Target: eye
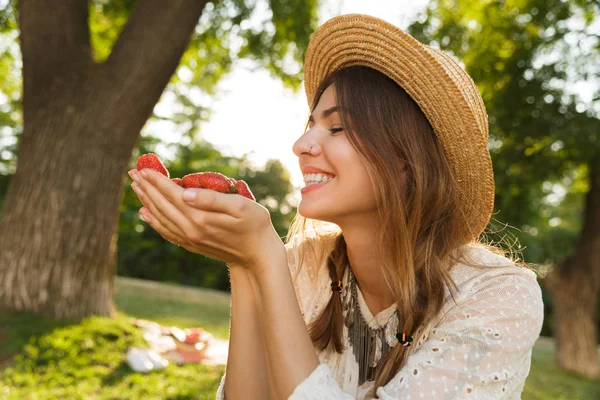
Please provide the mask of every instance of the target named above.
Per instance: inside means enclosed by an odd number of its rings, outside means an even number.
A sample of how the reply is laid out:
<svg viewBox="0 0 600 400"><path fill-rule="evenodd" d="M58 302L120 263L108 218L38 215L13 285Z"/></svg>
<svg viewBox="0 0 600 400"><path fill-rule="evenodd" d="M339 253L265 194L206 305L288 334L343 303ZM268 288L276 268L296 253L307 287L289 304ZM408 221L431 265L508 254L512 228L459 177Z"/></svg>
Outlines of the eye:
<svg viewBox="0 0 600 400"><path fill-rule="evenodd" d="M334 128L330 129L330 131L332 135L336 133L338 133L344 130L343 128L339 127L338 128Z"/></svg>

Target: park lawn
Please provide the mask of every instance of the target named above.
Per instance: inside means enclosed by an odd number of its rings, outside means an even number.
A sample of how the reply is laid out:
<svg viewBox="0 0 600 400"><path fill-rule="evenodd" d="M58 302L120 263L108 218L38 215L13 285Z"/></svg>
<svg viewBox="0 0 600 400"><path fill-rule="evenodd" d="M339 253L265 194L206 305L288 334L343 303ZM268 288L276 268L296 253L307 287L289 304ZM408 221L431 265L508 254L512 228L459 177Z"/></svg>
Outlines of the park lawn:
<svg viewBox="0 0 600 400"><path fill-rule="evenodd" d="M202 327L218 338L229 339L229 294L212 290L193 288L118 277L116 281L115 303L119 312L116 319L94 317L86 319L80 324L57 322L27 314L15 315L0 315L0 399L49 399L178 399L213 399L226 366L194 365L177 366L169 365L165 370L144 374L134 373L125 362L126 350L132 346L147 347L139 329L131 325L132 318L150 319L166 326L191 327Z"/></svg>
<svg viewBox="0 0 600 400"><path fill-rule="evenodd" d="M228 339L229 305L229 294L210 290L119 277L116 281L117 291L115 301L120 314L114 319L91 317L78 324L54 321L25 314L17 315L0 315L0 399L214 399L217 387L225 370L224 366L189 365L183 366L170 365L164 370L146 374L134 373L125 362L126 351L131 346L145 346L140 330L130 324L132 317L153 320L164 325L175 325L183 328L200 326L219 338ZM534 346L531 371L526 382L522 398L527 400L586 399L600 398L600 382L560 371L553 364L553 345L540 341Z"/></svg>
<svg viewBox="0 0 600 400"><path fill-rule="evenodd" d="M539 340L533 348L532 356L531 371L526 381L522 397L525 400L583 400L600 399L600 379L595 380L586 378L574 373L567 372L559 369L555 364L554 359L554 345L547 340ZM600 350L599 352L599 367L600 365Z"/></svg>

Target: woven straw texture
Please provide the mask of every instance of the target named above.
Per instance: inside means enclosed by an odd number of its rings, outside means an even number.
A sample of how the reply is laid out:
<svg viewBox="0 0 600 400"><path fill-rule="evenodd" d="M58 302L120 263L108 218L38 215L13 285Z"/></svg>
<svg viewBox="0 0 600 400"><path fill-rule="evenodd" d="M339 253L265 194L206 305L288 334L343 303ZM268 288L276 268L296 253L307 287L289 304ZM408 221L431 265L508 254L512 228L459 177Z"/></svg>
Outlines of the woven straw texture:
<svg viewBox="0 0 600 400"><path fill-rule="evenodd" d="M491 158L487 148L488 130L488 118L482 98L472 78L448 55L420 42L394 25L372 16L357 14L348 14L331 19L319 27L311 38L306 54L304 68L304 82L307 99L310 107L319 84L330 73L341 68L358 65L370 67L388 76L401 86L421 108L431 124L440 142L452 168L452 172L459 185L459 193L463 215L469 227L469 241L475 239L483 232L491 217L494 199L494 182Z"/></svg>

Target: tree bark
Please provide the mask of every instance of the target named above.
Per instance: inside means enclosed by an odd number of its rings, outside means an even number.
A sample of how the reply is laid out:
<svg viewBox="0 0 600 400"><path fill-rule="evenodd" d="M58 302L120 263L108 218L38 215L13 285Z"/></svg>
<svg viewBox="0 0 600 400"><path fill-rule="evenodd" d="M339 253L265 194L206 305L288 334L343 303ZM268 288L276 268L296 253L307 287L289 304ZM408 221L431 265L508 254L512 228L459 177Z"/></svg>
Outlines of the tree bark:
<svg viewBox="0 0 600 400"><path fill-rule="evenodd" d="M87 21L87 0L70 0L45 6L31 0L21 0L20 5L21 42L24 64L24 83L23 102L24 128L19 147L17 170L10 182L0 217L0 309L12 311L28 311L57 318L79 319L92 314L110 316L114 314L113 298L118 226L126 170L140 131L176 68L188 44L206 1L190 0L151 0L139 1L107 62L97 65L90 61ZM45 36L49 34L56 35L48 46Z"/></svg>
<svg viewBox="0 0 600 400"><path fill-rule="evenodd" d="M559 367L592 378L600 377L597 349L596 309L600 288L600 154L596 156L589 165L589 175L590 189L586 196L583 229L577 246L574 253L560 264L546 276L545 281L548 289L551 294L555 319L554 326L554 333L556 344L555 361Z"/></svg>

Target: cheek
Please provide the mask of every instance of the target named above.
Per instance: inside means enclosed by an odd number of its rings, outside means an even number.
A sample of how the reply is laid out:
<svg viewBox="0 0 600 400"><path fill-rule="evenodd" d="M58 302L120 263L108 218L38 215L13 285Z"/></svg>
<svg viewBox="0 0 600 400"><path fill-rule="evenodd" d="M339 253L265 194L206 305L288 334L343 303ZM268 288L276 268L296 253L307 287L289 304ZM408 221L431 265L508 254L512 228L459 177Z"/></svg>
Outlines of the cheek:
<svg viewBox="0 0 600 400"><path fill-rule="evenodd" d="M375 202L375 195L370 178L366 171L359 169L353 170L346 170L342 177L338 179L336 191L339 191L339 197L344 199L344 203L351 204L363 204L367 203L371 204Z"/></svg>

